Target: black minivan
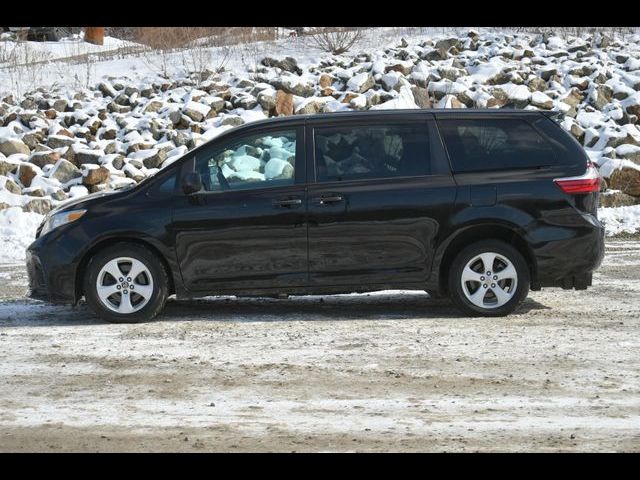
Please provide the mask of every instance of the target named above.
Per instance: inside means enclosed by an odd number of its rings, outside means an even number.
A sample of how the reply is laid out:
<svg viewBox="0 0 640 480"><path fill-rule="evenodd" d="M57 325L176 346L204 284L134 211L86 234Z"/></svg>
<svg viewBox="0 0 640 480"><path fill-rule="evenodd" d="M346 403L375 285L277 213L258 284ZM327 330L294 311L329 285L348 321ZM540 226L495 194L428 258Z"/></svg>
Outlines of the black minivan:
<svg viewBox="0 0 640 480"><path fill-rule="evenodd" d="M463 313L474 316L499 316L511 313L530 291L546 287L587 289L604 253L604 228L597 218L599 176L580 145L545 112L494 110L385 110L274 118L237 127L196 148L155 175L128 189L92 195L64 204L47 215L27 253L31 297L75 305L83 296L96 314L111 322L149 321L161 311L169 294L184 298L221 294L260 296L361 292L385 289L421 289L437 296L448 295Z"/></svg>

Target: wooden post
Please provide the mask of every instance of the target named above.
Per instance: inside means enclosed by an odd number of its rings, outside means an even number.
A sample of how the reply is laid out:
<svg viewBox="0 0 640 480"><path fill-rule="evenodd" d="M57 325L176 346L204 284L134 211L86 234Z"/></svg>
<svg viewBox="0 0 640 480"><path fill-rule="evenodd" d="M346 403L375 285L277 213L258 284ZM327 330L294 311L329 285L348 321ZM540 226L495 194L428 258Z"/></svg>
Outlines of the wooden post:
<svg viewBox="0 0 640 480"><path fill-rule="evenodd" d="M105 28L103 27L85 27L85 32L84 41L94 44L99 45L103 45L104 36L104 32Z"/></svg>

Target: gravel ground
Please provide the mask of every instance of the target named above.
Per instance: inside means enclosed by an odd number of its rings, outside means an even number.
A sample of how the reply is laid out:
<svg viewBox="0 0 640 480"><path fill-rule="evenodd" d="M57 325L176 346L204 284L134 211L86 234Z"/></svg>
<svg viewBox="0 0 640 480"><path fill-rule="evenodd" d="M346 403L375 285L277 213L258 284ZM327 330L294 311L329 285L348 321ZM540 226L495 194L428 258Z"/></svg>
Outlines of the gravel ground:
<svg viewBox="0 0 640 480"><path fill-rule="evenodd" d="M22 299L27 282L21 265L0 265L0 451L423 451L640 451L640 241L637 237L607 241L607 254L590 290L578 292L551 289L532 293L517 312L506 319L462 318L446 300L433 300L421 292L389 292L361 295L293 298L289 300L217 298L189 302L170 301L164 314L151 324L111 325L100 322L84 304L72 309Z"/></svg>

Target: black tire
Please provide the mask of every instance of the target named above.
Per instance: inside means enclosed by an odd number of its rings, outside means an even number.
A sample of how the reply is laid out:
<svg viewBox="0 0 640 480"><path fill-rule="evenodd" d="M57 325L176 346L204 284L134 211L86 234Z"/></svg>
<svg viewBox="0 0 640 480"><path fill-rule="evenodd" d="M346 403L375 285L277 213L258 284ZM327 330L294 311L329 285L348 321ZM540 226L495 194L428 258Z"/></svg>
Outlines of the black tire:
<svg viewBox="0 0 640 480"><path fill-rule="evenodd" d="M156 317L163 310L168 294L169 281L167 272L161 260L149 249L139 244L122 242L106 248L93 256L87 266L83 285L85 298L89 306L100 318L112 323L137 323L149 321ZM146 305L133 313L121 314L109 309L98 296L96 283L101 269L110 261L120 257L130 257L140 261L146 266L151 275L153 283L153 291Z"/></svg>
<svg viewBox="0 0 640 480"><path fill-rule="evenodd" d="M460 251L453 261L449 270L448 281L448 293L455 306L467 316L478 316L495 317L508 315L513 312L528 295L530 282L529 266L520 252L512 246L502 241L496 240L484 240L472 244ZM512 263L517 275L517 281L511 299L501 306L483 308L471 302L463 291L462 276L465 267L474 257L487 252L494 252L504 257ZM478 289L482 288L484 284L478 284ZM489 296L493 295L492 291Z"/></svg>

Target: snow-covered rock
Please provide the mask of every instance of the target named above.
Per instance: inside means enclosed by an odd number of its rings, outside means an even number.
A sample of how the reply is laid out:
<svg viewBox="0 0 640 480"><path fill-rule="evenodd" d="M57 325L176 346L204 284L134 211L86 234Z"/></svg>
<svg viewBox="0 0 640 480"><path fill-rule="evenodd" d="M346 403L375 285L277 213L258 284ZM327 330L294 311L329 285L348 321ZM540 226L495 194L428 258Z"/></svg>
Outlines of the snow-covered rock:
<svg viewBox="0 0 640 480"><path fill-rule="evenodd" d="M200 144L213 139L230 128L272 116L371 109L504 107L552 110L559 112L561 125L579 141L605 178L620 186L618 198L640 198L635 186L636 168L640 162L640 53L637 37L606 39L600 35L580 39L522 33L506 34L479 31L459 36L443 35L416 38L373 47L367 51L336 56L272 55L245 69L235 63L226 70L204 76L180 73L169 79L138 73L132 68L110 71L120 60L104 60L104 75L90 88L78 88L76 80L0 101L0 193L8 196L0 205L20 205L42 198L53 203L100 188L111 189L135 183L169 165ZM240 160L225 166L235 178L250 181L287 177L287 161L293 152L272 151L273 155ZM100 175L100 182L82 186L87 177ZM45 202L29 207L43 209ZM0 91L10 82L0 83Z"/></svg>

